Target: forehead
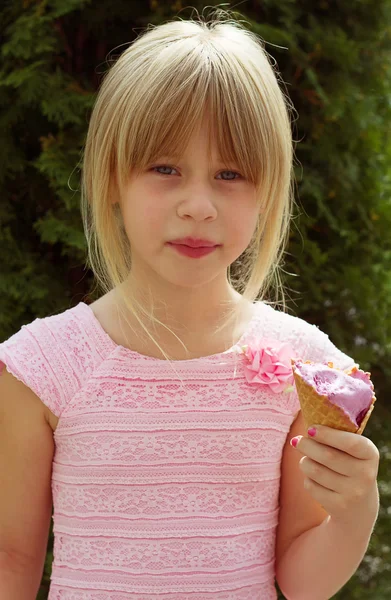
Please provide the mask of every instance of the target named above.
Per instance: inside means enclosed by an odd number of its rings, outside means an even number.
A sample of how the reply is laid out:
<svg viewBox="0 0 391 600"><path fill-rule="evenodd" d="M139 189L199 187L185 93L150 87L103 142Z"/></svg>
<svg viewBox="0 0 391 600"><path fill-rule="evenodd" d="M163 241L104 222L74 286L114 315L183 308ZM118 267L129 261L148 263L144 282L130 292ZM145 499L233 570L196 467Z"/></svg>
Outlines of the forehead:
<svg viewBox="0 0 391 600"><path fill-rule="evenodd" d="M211 122L205 119L195 127L194 131L189 135L189 139L178 144L173 139L170 144L163 143L161 148L157 149L159 153L159 157L168 158L179 159L186 155L190 157L199 152L206 153L211 160L215 161L224 162L222 149L218 145L218 138L215 125ZM227 150L227 145L224 149Z"/></svg>

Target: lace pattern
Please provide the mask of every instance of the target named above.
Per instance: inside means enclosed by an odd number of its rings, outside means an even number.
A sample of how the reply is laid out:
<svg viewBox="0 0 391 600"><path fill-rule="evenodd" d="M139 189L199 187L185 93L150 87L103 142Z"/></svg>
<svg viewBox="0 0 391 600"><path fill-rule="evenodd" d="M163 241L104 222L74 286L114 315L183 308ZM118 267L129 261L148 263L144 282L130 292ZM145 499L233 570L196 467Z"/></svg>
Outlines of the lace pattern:
<svg viewBox="0 0 391 600"><path fill-rule="evenodd" d="M275 394L269 390L246 382L241 355L233 351L186 361L174 361L175 371L163 360L144 356L117 345L110 339L86 304L81 303L61 314L33 321L0 345L0 362L17 378L31 388L60 420L54 435L55 447L52 475L54 534L54 553L49 600L156 600L161 597L170 600L276 600L274 581L274 557L279 508L280 467L285 439L300 406L295 392ZM345 369L355 362L338 350L323 332L304 321L259 303L256 313L240 343L251 343L263 336L292 344L297 358L329 361Z"/></svg>
<svg viewBox="0 0 391 600"><path fill-rule="evenodd" d="M277 594L273 583L261 583L242 588L216 592L216 591L209 592L205 591L188 593L174 592L164 593L164 600L277 600ZM159 596L155 593L149 594L141 593L130 593L97 591L79 590L75 591L68 587L65 589L55 585L52 587L51 600L155 600Z"/></svg>

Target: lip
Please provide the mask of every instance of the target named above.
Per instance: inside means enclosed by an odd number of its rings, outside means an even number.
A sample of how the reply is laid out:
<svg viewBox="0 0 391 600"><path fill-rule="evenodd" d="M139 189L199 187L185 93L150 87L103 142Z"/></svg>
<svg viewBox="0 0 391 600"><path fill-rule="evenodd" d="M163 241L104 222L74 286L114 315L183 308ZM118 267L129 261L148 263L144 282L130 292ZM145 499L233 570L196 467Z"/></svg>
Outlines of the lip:
<svg viewBox="0 0 391 600"><path fill-rule="evenodd" d="M187 245L179 244L167 244L170 246L177 252L182 255L187 257L194 258L200 258L214 252L218 246L211 246L207 247L205 246L191 247Z"/></svg>
<svg viewBox="0 0 391 600"><path fill-rule="evenodd" d="M209 240L189 237L184 238L176 239L169 242L170 244L187 246L193 248L200 248L204 247L205 248L217 246L220 245Z"/></svg>

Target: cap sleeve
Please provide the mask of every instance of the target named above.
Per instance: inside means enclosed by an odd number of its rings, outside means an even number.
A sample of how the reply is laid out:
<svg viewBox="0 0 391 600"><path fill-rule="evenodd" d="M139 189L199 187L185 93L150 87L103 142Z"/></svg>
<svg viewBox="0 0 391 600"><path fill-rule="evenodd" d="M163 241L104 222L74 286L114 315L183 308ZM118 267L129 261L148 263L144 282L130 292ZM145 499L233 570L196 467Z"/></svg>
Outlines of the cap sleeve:
<svg viewBox="0 0 391 600"><path fill-rule="evenodd" d="M350 356L344 353L334 345L327 334L322 331L315 325L310 325L311 329L308 338L307 348L306 346L304 360L310 360L313 362L332 362L336 368L344 370L350 368L355 365L359 366Z"/></svg>
<svg viewBox="0 0 391 600"><path fill-rule="evenodd" d="M102 359L94 343L94 336L90 331L88 313L82 303L77 306L62 313L43 318L37 318L29 324L22 326L20 330L0 345L0 375L5 366L11 374L31 389L49 409L54 414L59 417L70 400L88 379Z"/></svg>
<svg viewBox="0 0 391 600"><path fill-rule="evenodd" d="M34 392L41 400L56 416L60 416L66 400L66 390L56 374L54 364L58 358L58 350L53 343L44 345L45 336L40 318L27 325L23 325L21 329L0 345L0 373L6 368L10 373Z"/></svg>

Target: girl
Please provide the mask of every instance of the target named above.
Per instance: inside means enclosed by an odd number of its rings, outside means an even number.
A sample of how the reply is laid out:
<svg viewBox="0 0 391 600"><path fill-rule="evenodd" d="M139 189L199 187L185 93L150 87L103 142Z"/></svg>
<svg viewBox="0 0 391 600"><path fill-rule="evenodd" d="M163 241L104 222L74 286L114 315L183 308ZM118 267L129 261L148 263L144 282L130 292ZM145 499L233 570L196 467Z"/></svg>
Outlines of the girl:
<svg viewBox="0 0 391 600"><path fill-rule="evenodd" d="M306 437L290 366L291 357L332 362L344 369L355 362L336 348L324 333L302 320L277 309L265 301L266 290L273 281L279 290L278 267L288 232L292 205L292 143L288 105L260 39L218 10L212 20L171 21L142 33L105 75L91 118L84 152L82 210L91 266L105 293L90 306L83 302L59 314L33 320L0 346L2 364L0 437L3 480L0 517L0 598L34 599L41 580L53 499L54 543L50 600L275 600L275 578L289 600L327 600L351 577L365 553L378 512L376 447L365 437L318 426L315 440ZM301 434L295 449L288 442Z"/></svg>

